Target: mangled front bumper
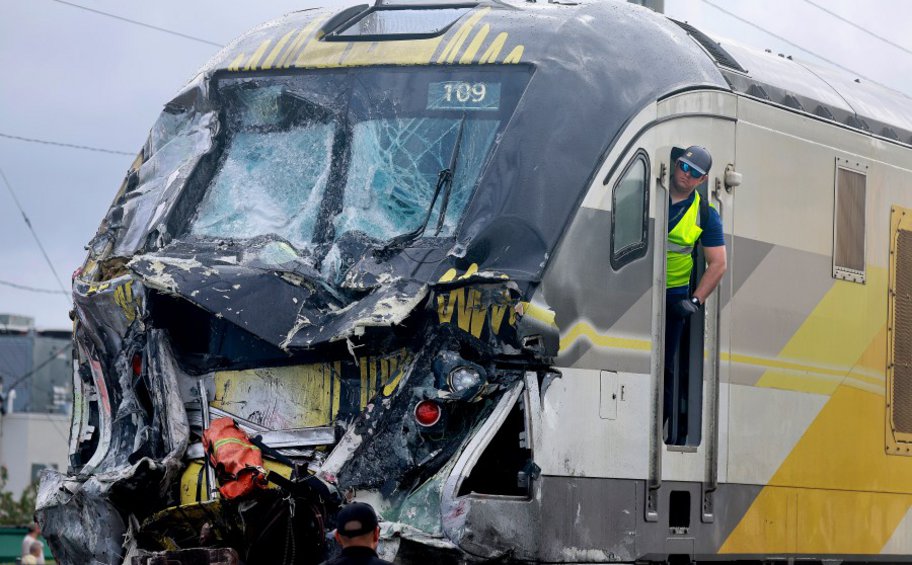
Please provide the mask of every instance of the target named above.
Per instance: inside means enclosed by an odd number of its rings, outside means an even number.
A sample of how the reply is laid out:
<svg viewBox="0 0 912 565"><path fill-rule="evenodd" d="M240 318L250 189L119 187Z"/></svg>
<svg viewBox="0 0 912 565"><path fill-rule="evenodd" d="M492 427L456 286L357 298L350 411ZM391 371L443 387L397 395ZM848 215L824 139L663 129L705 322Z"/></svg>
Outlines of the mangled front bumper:
<svg viewBox="0 0 912 565"><path fill-rule="evenodd" d="M347 305L308 279L191 263L171 257L134 259L129 272L103 283L77 282L75 343L78 356L74 378L76 401L71 439L71 468L67 474L48 473L42 481L37 512L56 557L63 563L120 563L151 552L233 544L249 560L254 543L243 537L244 515L233 505L213 505L200 485L200 450L196 440L201 431L199 382L203 381L210 409L236 418L248 432L285 440L276 448L345 496L374 501L389 525L384 532L410 546L432 547L485 558L507 551L478 532L478 526L496 518L472 497L506 496L519 514L517 529L532 525L532 480L530 391L546 370L540 329L523 317L515 286L500 276L447 277L435 286L396 280L373 289ZM275 316L278 327L268 328L269 312L250 313L262 297L245 301L241 290L256 282L291 287L269 292L299 306L292 317ZM446 377L459 364L475 366L483 375L480 384L454 392ZM427 428L415 421L415 406L429 400L443 407L441 421ZM321 518L320 528L331 528L333 508ZM205 339L193 336L208 322ZM319 562L323 556L312 556L296 562Z"/></svg>

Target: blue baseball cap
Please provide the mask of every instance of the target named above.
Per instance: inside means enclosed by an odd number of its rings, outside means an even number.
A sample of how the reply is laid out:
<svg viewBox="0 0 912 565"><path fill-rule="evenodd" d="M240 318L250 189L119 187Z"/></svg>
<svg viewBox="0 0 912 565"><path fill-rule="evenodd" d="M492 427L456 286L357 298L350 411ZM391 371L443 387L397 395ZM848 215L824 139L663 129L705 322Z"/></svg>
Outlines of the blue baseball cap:
<svg viewBox="0 0 912 565"><path fill-rule="evenodd" d="M706 148L699 146L689 146L678 158L678 160L686 163L696 170L704 175L708 173L712 165L712 157Z"/></svg>

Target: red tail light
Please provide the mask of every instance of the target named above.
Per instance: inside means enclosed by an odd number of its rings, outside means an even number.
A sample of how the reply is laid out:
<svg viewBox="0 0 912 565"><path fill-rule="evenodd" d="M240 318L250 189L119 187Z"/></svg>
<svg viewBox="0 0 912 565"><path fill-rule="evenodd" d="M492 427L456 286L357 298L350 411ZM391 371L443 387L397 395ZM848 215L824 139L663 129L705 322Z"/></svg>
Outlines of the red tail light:
<svg viewBox="0 0 912 565"><path fill-rule="evenodd" d="M436 402L429 400L423 400L416 405L415 412L415 418L418 424L425 427L429 427L434 425L439 422L442 416L442 409Z"/></svg>
<svg viewBox="0 0 912 565"><path fill-rule="evenodd" d="M137 353L132 358L132 368L133 374L137 377L141 375L142 369L142 356Z"/></svg>

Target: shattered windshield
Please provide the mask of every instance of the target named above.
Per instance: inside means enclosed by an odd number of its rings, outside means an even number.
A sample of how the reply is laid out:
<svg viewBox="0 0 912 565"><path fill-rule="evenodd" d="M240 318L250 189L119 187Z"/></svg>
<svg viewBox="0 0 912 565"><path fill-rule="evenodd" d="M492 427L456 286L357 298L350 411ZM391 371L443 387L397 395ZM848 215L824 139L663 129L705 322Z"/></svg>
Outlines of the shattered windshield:
<svg viewBox="0 0 912 565"><path fill-rule="evenodd" d="M218 94L227 130L222 155L189 229L194 235L242 239L271 234L283 238L303 251L319 243L332 243L347 233L361 234L378 244L412 232L428 237L453 237L501 129L511 114L529 77L523 68L493 71L488 69L371 69L305 73L281 77L228 78L218 81Z"/></svg>

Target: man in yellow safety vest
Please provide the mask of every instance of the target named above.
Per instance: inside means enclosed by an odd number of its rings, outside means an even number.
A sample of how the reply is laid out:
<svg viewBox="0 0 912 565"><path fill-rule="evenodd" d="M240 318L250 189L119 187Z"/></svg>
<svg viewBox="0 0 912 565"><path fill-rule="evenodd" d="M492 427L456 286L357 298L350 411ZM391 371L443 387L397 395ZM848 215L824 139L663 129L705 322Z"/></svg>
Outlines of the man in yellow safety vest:
<svg viewBox="0 0 912 565"><path fill-rule="evenodd" d="M720 281L727 267L726 251L721 219L717 211L701 198L696 188L705 181L712 164L711 154L703 147L691 146L677 157L671 179L669 194L667 260L665 356L664 399L664 414L666 421L671 413L674 384L674 368L686 319L698 312ZM690 285L694 265L693 252L698 242L703 248L707 267L692 293Z"/></svg>

